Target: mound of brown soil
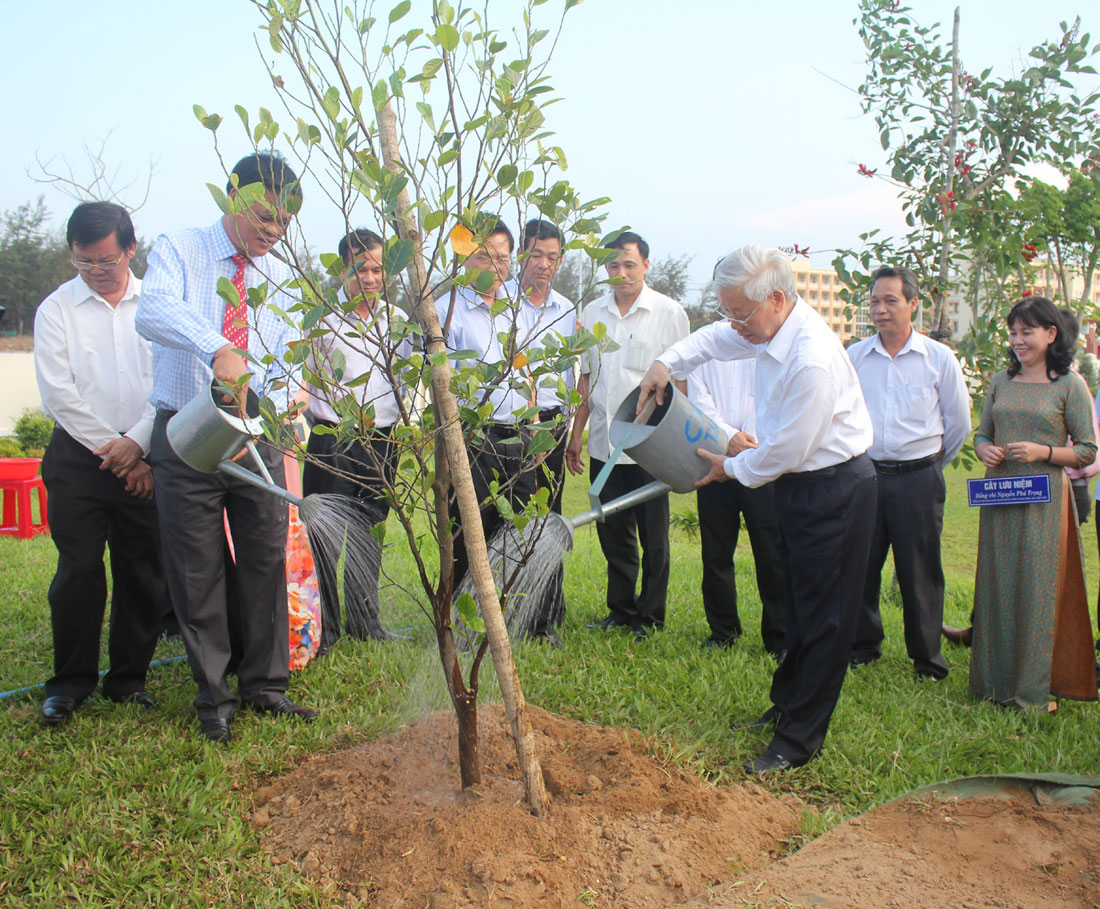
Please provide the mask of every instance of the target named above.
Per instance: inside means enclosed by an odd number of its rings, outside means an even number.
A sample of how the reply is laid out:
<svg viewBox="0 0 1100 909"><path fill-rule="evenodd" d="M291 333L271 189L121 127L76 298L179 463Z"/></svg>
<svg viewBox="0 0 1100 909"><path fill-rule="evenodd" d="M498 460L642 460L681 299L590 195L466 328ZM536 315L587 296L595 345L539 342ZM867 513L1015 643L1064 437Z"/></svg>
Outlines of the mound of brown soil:
<svg viewBox="0 0 1100 909"><path fill-rule="evenodd" d="M1079 908L1100 906L1100 805L1094 796L1089 806L1042 805L1028 792L1011 797L997 798L945 799L932 796L891 802L836 827L795 854L747 876L712 900L699 900L699 907L778 907L801 906L872 909L891 907L1011 907L1015 909Z"/></svg>
<svg viewBox="0 0 1100 909"><path fill-rule="evenodd" d="M578 906L665 907L682 903L778 856L798 828L803 805L794 798L779 799L755 785L714 786L649 756L638 734L561 719L531 707L530 714L551 799L550 817L534 819L525 807L514 750L501 709L492 705L481 710L482 786L474 793L459 793L455 719L449 711L436 713L385 738L346 751L312 757L290 774L257 791L252 819L276 862L294 862L307 876L333 882L347 894L347 904L377 907Z"/></svg>

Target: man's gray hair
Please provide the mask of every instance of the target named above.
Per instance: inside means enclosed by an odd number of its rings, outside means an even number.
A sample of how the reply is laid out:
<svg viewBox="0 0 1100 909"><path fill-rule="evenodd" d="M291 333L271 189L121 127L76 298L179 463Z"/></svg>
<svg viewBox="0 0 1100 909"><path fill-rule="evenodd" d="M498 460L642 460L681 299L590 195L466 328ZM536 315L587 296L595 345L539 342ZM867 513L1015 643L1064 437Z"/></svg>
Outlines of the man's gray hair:
<svg viewBox="0 0 1100 909"><path fill-rule="evenodd" d="M789 257L779 249L769 248L758 245L746 245L725 256L716 266L713 275L713 284L716 291L724 289L740 289L748 299L755 303L761 303L777 290L782 291L789 301L793 302L796 298L795 279Z"/></svg>

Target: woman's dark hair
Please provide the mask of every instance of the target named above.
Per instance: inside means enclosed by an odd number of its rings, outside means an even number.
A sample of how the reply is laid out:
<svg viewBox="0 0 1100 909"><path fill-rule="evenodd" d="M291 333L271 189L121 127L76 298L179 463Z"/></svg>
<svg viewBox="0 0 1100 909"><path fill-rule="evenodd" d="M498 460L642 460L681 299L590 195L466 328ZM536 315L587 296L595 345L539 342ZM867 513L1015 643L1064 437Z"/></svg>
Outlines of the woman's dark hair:
<svg viewBox="0 0 1100 909"><path fill-rule="evenodd" d="M1069 348L1063 319L1059 311L1049 299L1037 296L1028 296L1010 310L1006 322L1010 328L1019 323L1033 328L1056 329L1056 335L1046 351L1046 376L1052 381L1056 381L1059 377L1068 373L1073 361L1072 353ZM1015 377L1021 370L1021 364L1014 351L1009 348L1008 376Z"/></svg>

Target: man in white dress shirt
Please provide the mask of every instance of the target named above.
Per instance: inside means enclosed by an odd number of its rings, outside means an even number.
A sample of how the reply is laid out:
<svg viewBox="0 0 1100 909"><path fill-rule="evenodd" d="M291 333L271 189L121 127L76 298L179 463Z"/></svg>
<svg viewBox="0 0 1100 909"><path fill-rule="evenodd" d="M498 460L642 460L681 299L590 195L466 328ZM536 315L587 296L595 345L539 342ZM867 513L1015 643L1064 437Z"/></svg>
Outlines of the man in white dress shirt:
<svg viewBox="0 0 1100 909"><path fill-rule="evenodd" d="M344 237L337 248L344 266L340 302L359 301L351 312L334 312L325 318L320 336L313 339L312 370L325 379L321 387L310 385L307 416L314 431L309 436L303 479L304 494L341 494L358 500L371 527L385 522L390 509L387 491L393 489L398 451L392 441L393 428L403 418L400 385L396 378L395 358L407 358L412 349L406 340L395 346L389 337L390 305L382 296L385 286L382 237L369 230L359 228ZM390 640L393 636L380 624L378 599L379 551L368 559L345 559L344 589L347 633L358 639ZM327 653L340 637L340 606L335 569L324 547L313 545L323 611L320 653ZM330 430L350 419L356 437L349 439Z"/></svg>
<svg viewBox="0 0 1100 909"><path fill-rule="evenodd" d="M778 527L772 483L753 488L732 479L724 483L710 483L697 490L697 496L703 576L701 585L704 610L711 633L703 646L713 648L729 647L742 633L733 561L743 517L750 538L761 605L761 636L766 650L780 662L785 655L787 608L786 582L778 548ZM688 375L688 397L723 429L736 452L756 446L755 360L708 360Z"/></svg>
<svg viewBox="0 0 1100 909"><path fill-rule="evenodd" d="M684 377L706 360L756 357L757 446L725 458L700 450L698 455L711 462L711 472L699 485L733 478L752 488L773 482L781 537L780 550L788 582L787 656L774 672L771 694L773 707L746 727L763 729L775 725L769 748L744 766L751 775L780 771L806 763L820 750L845 677L865 578L875 504L875 471L866 453L874 437L857 376L839 341L819 315L797 296L789 258L779 250L747 245L725 257L715 269L714 282L727 321L710 324L661 354L643 378L639 409L651 392L661 398L670 377Z"/></svg>
<svg viewBox="0 0 1100 909"><path fill-rule="evenodd" d="M493 481L498 482L498 492L514 508L522 509L535 490L535 472L524 464L521 418L532 407L530 388L524 388L513 365L525 330L519 308L511 301L503 285L510 271L515 238L504 222L493 217L483 242L464 262L465 271L475 280L469 287L458 284L436 301L440 323L450 351L477 351L485 382L475 398L459 398L460 407L477 408L488 402L492 407L488 422L483 426L484 440L470 444L470 466L487 542L505 521L493 503L488 501ZM469 562L461 532L459 511L452 492L450 512L455 525L454 550L454 585L458 585L467 573ZM470 368L470 361L455 360L455 369Z"/></svg>
<svg viewBox="0 0 1100 909"><path fill-rule="evenodd" d="M906 649L919 679L941 680L949 672L941 653L940 639L944 602L944 580L940 548L945 496L944 467L954 459L970 431L970 399L960 365L950 348L913 330L911 319L920 306L918 280L910 269L882 267L873 274L869 311L878 333L851 346L847 352L859 377L874 429L874 440L869 451L877 472L877 507L860 620L849 661L853 667L879 659L884 636L879 608L881 573L888 551L893 548L895 570L902 599Z"/></svg>
<svg viewBox="0 0 1100 909"><path fill-rule="evenodd" d="M151 468L147 462L154 412L147 399L152 383L151 345L137 335L134 324L141 284L128 267L136 249L135 231L126 209L111 203L97 202L79 204L68 221L67 242L79 275L57 289L39 305L35 320L35 367L45 412L57 422L41 468L47 490L49 523L59 562L48 593L54 644L54 675L46 682L41 721L49 726L64 723L97 686L100 636L107 595L103 553L109 543L113 587L109 631L109 668L102 685L106 698L152 708L157 703L145 690L146 672L155 647L166 594Z"/></svg>
<svg viewBox="0 0 1100 909"><path fill-rule="evenodd" d="M557 226L543 219L531 219L523 226L518 281L509 285L509 291L519 298L520 348L526 351L533 366L537 366L538 350L544 346L549 336L569 337L575 333L577 320L575 303L553 289L552 284L562 261L563 236ZM560 515L565 476L564 456L568 432L568 411L559 396L556 379L544 377L534 390L534 405L538 407L537 423L549 427L558 444L536 465L529 465L535 472L535 489L546 488L549 494L549 508ZM556 631L564 619L563 568L559 566L535 608L529 630L531 637L557 647L563 646ZM573 375L571 371L564 376L567 387L572 387Z"/></svg>
<svg viewBox="0 0 1100 909"><path fill-rule="evenodd" d="M567 466L574 475L582 472L583 431L589 422L590 477L594 480L612 454L609 434L610 422L623 400L637 386L649 365L661 351L689 334L689 319L679 303L647 286L644 279L649 269L649 245L637 233L626 231L605 244L608 248L620 250L618 257L605 266L610 279L618 279L609 293L585 306L580 323L591 332L598 322L606 326L606 336L618 344L618 350L602 352L592 347L581 360L578 388L581 398L566 451ZM666 494L610 516L597 525L598 538L608 566L607 595L608 617L590 627L601 628L630 627L638 638L664 625L669 575L669 500ZM651 482L654 478L625 454L616 462L599 496L606 503ZM639 566L638 543L641 547L641 590L635 594Z"/></svg>

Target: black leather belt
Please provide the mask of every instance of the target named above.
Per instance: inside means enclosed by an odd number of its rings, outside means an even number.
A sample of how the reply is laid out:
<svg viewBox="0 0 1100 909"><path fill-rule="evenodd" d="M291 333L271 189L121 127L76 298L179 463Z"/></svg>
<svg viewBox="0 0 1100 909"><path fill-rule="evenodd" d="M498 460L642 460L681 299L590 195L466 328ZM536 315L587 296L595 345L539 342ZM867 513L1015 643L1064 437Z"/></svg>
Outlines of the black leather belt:
<svg viewBox="0 0 1100 909"><path fill-rule="evenodd" d="M908 473L938 464L942 461L943 450L923 458L905 461L889 460L871 460L877 472L886 475L898 475Z"/></svg>

